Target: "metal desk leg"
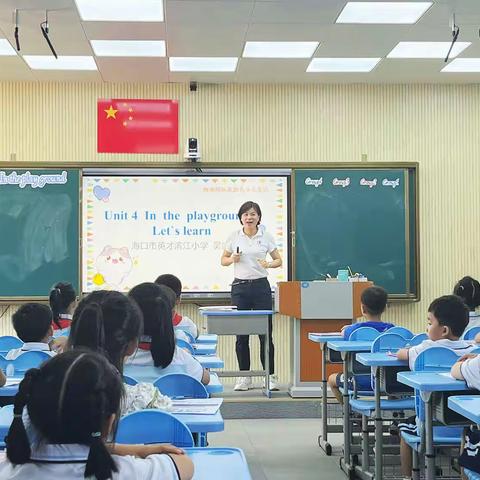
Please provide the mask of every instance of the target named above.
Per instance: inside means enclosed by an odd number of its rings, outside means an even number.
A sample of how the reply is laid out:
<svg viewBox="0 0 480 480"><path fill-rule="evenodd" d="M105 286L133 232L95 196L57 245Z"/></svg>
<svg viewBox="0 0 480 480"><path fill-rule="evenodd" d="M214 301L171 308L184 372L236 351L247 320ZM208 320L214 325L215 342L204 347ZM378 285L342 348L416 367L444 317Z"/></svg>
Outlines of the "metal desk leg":
<svg viewBox="0 0 480 480"><path fill-rule="evenodd" d="M327 390L327 374L326 370L327 358L328 349L326 344L320 344L320 348L322 352L322 409L322 430L321 434L319 438L319 445L325 452L329 457L332 453L332 448L328 441L328 413Z"/></svg>
<svg viewBox="0 0 480 480"><path fill-rule="evenodd" d="M362 471L367 472L369 468L369 441L368 422L368 418L366 415L362 415Z"/></svg>
<svg viewBox="0 0 480 480"><path fill-rule="evenodd" d="M380 368L374 366L375 382L375 480L381 480L383 477L383 424L381 412L380 375Z"/></svg>
<svg viewBox="0 0 480 480"><path fill-rule="evenodd" d="M266 332L265 339L264 344L265 342L265 350L264 348L265 356L264 360L265 370L265 389L266 389L265 393L268 398L271 398L269 371L270 367L269 362L269 344L270 340L269 331L269 325L272 320L271 314L267 319ZM273 323L272 325L272 335L273 333Z"/></svg>
<svg viewBox="0 0 480 480"><path fill-rule="evenodd" d="M433 429L432 396L432 392L421 392L421 398L425 405L425 448L426 470L425 476L426 480L433 480L436 478L435 467L435 454L433 444Z"/></svg>
<svg viewBox="0 0 480 480"><path fill-rule="evenodd" d="M351 479L353 471L353 468L351 464L351 436L350 413L349 401L348 380L349 377L348 372L349 352L342 352L343 365L344 377L344 389L343 398L344 402L343 406L344 418L344 466L347 474Z"/></svg>

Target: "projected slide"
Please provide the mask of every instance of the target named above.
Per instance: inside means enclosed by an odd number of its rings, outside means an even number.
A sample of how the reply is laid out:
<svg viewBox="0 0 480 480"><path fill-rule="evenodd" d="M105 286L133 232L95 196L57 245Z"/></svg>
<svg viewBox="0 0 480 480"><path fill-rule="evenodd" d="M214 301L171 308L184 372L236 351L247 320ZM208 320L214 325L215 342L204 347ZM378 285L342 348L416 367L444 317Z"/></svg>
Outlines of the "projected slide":
<svg viewBox="0 0 480 480"><path fill-rule="evenodd" d="M229 292L233 276L233 268L220 266L220 258L229 234L241 227L236 213L242 203L249 200L259 203L262 210L262 223L275 238L284 262L283 268L269 270L269 280L272 286L277 282L287 280L288 265L287 212L287 177L233 177L127 176L87 176L83 178L82 267L83 292L88 292L99 289L112 289L127 291L137 284L146 281L154 281L157 276L164 273L171 273L180 277L185 292Z"/></svg>

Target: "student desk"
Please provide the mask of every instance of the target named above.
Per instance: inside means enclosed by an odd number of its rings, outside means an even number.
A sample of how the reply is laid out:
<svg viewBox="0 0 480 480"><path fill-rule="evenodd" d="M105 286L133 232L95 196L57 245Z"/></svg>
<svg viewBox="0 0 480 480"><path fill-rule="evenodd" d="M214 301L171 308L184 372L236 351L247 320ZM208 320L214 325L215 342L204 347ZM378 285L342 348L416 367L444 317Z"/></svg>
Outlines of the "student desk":
<svg viewBox="0 0 480 480"><path fill-rule="evenodd" d="M224 361L217 356L211 355L194 355L194 358L201 364L203 368L210 368L208 369L215 368L223 368L224 366Z"/></svg>
<svg viewBox="0 0 480 480"><path fill-rule="evenodd" d="M469 420L476 424L480 424L480 395L467 395L463 396L452 396L448 398L448 407L452 410L462 415Z"/></svg>
<svg viewBox="0 0 480 480"><path fill-rule="evenodd" d="M14 397L18 391L18 387L20 382L23 380L23 376L21 377L8 377L9 382L10 381L18 381L18 383L11 385L0 387L0 397Z"/></svg>
<svg viewBox="0 0 480 480"><path fill-rule="evenodd" d="M326 367L328 355L328 348L327 343L330 341L339 341L343 340L343 336L339 335L331 335L319 333L309 333L308 338L313 342L318 343L321 351L321 372L322 394L322 403L321 401L322 409L322 427L321 434L318 439L320 447L325 451L326 455L332 455L332 448L328 441L328 432L340 432L339 428L335 429L333 425L328 425L328 413L327 390L327 374Z"/></svg>
<svg viewBox="0 0 480 480"><path fill-rule="evenodd" d="M360 353L356 355L356 360L362 364L371 367L375 378L375 387L374 391L375 405L375 479L381 479L383 472L383 422L381 408L380 374L381 368L404 366L408 366L408 361L399 360L396 356L389 355L385 352L377 352L373 353Z"/></svg>
<svg viewBox="0 0 480 480"><path fill-rule="evenodd" d="M217 344L218 342L218 336L215 334L202 334L197 337L196 342L200 344Z"/></svg>
<svg viewBox="0 0 480 480"><path fill-rule="evenodd" d="M426 467L426 480L436 479L433 440L433 422L432 393L439 392L463 391L468 390L466 383L444 374L446 372L398 372L397 377L398 381L419 391L422 400L425 404L425 445Z"/></svg>
<svg viewBox="0 0 480 480"><path fill-rule="evenodd" d="M207 433L223 431L224 429L224 421L219 409L215 414L211 415L199 414L173 414L175 417L184 422L192 433ZM8 405L0 409L0 438L3 442L3 438L7 435L9 427L13 420L13 405Z"/></svg>
<svg viewBox="0 0 480 480"><path fill-rule="evenodd" d="M271 310L200 310L201 315L205 316L207 321L207 329L209 333L213 333L219 335L268 335L268 324L274 312ZM265 341L265 370L253 371L227 371L219 372L219 376L224 377L246 376L250 377L255 376L265 376L265 386L269 385L269 342ZM265 387L265 395L270 398L271 394L269 389ZM223 368L223 363L221 367L210 367L213 368ZM201 357L196 357L200 361Z"/></svg>
<svg viewBox="0 0 480 480"><path fill-rule="evenodd" d="M251 477L246 459L242 450L235 448L184 448L186 453L192 460L195 466L193 480L223 480L227 479L238 480L251 480Z"/></svg>
<svg viewBox="0 0 480 480"><path fill-rule="evenodd" d="M337 341L328 341L326 346L330 349L341 353L343 362L344 382L343 396L344 400L343 410L344 412L344 453L343 464L341 461L341 466L347 475L351 476L354 467L351 463L351 435L350 416L349 393L348 384L349 374L348 367L351 355L363 352L369 352L373 341L353 341L339 340Z"/></svg>
<svg viewBox="0 0 480 480"><path fill-rule="evenodd" d="M196 355L214 355L216 354L217 346L216 344L210 344L194 343L190 345L193 347L195 356Z"/></svg>

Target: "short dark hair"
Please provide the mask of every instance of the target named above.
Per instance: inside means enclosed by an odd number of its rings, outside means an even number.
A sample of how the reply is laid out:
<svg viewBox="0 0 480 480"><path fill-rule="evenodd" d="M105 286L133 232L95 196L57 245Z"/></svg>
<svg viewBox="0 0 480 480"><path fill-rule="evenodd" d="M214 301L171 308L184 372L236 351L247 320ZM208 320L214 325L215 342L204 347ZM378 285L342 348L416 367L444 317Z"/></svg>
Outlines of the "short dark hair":
<svg viewBox="0 0 480 480"><path fill-rule="evenodd" d="M465 276L457 282L453 290L453 294L461 297L470 310L474 311L480 304L480 283L475 279L469 276Z"/></svg>
<svg viewBox="0 0 480 480"><path fill-rule="evenodd" d="M35 303L26 303L19 308L12 316L12 323L18 337L24 342L39 342L45 338L52 323L52 310L46 305Z"/></svg>
<svg viewBox="0 0 480 480"><path fill-rule="evenodd" d="M59 282L53 286L50 292L49 299L50 306L52 310L53 316L53 321L60 329L59 315L65 313L70 305L75 301L76 297L76 292L71 283Z"/></svg>
<svg viewBox="0 0 480 480"><path fill-rule="evenodd" d="M143 328L143 317L139 307L134 300L117 291L98 290L91 293L82 299L74 313L68 343L71 348L85 347L104 354L119 371L123 374L123 363L130 342L139 338Z"/></svg>
<svg viewBox="0 0 480 480"><path fill-rule="evenodd" d="M179 278L172 274L164 274L159 276L158 276L155 282L158 285L164 285L168 287L173 290L177 298L181 297L182 289L182 284Z"/></svg>
<svg viewBox="0 0 480 480"><path fill-rule="evenodd" d="M433 300L428 309L428 311L434 315L440 325L449 327L452 333L456 337L460 337L467 327L469 320L469 313L468 308L460 297L455 295L445 295Z"/></svg>
<svg viewBox="0 0 480 480"><path fill-rule="evenodd" d="M246 212L253 208L259 216L259 220L258 224L260 224L262 215L261 210L259 204L252 201L248 201L241 205L241 206L238 212L238 217L241 223L241 216Z"/></svg>
<svg viewBox="0 0 480 480"><path fill-rule="evenodd" d="M105 445L102 435L112 414L117 419L112 430L114 439L124 389L120 373L100 354L83 350L70 350L46 361L41 367L28 370L20 385L14 401L14 417L6 439L8 460L14 465L30 463L31 448L22 417L25 406L31 422L43 441L50 444L82 444L89 447L89 452L85 467L85 477L101 480L111 479L113 472L118 471L114 460Z"/></svg>
<svg viewBox="0 0 480 480"><path fill-rule="evenodd" d="M377 286L372 286L364 290L361 295L361 302L363 305L366 312L371 315L378 315L382 314L385 310L387 303L388 295L385 289L381 287Z"/></svg>

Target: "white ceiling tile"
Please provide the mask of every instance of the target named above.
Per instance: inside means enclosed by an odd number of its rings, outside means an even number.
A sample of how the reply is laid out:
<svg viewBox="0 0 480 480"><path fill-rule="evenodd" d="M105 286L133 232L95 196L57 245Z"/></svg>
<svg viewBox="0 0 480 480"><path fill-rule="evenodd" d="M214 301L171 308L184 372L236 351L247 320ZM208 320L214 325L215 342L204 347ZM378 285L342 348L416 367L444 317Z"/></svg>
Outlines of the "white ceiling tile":
<svg viewBox="0 0 480 480"><path fill-rule="evenodd" d="M157 40L165 39L166 35L166 27L165 23L155 22L136 22L132 23L128 22L83 22L83 26L86 36L90 39L97 39L112 40L116 39L127 40Z"/></svg>
<svg viewBox="0 0 480 480"><path fill-rule="evenodd" d="M244 24L249 22L255 1L243 1L239 2L220 0L169 0L166 5L166 18L167 28L171 25L188 25L192 26L199 25L221 25Z"/></svg>
<svg viewBox="0 0 480 480"><path fill-rule="evenodd" d="M25 81L34 80L35 78L33 73L20 56L12 57L6 57L2 56L0 59L0 81Z"/></svg>
<svg viewBox="0 0 480 480"><path fill-rule="evenodd" d="M119 58L103 57L96 60L99 71L104 81L113 83L134 82L143 83L168 82L168 66L166 58Z"/></svg>

